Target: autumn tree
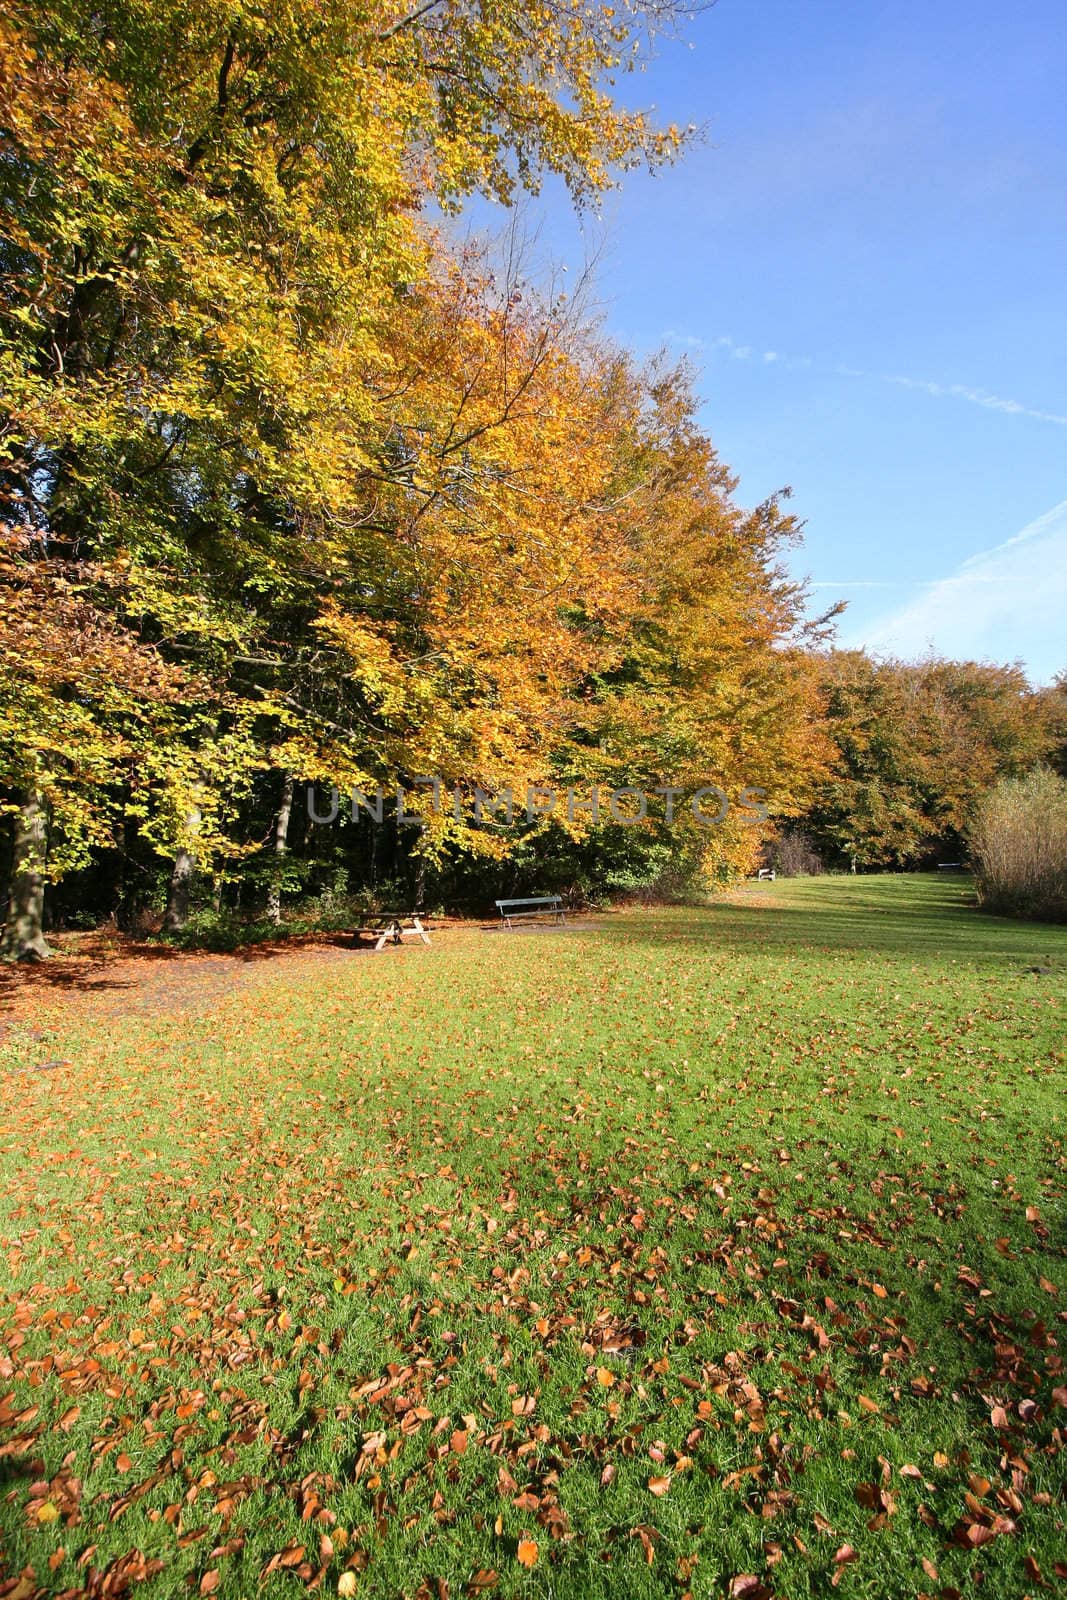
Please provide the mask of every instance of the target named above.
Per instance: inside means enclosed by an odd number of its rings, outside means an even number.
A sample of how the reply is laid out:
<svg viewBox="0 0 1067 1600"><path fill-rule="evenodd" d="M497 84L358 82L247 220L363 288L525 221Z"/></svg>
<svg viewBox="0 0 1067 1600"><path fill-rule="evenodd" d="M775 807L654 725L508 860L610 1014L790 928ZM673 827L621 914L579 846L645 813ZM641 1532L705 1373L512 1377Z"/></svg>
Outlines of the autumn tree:
<svg viewBox="0 0 1067 1600"><path fill-rule="evenodd" d="M823 785L803 826L830 859L853 857L862 865L915 867L944 852L958 859L977 800L1000 777L1022 774L1045 756L1049 745L1049 722L1039 696L1031 689L1021 668L932 659L910 664L892 660L877 661L857 651L834 651L823 659L822 686L828 730L836 747L835 771Z"/></svg>
<svg viewBox="0 0 1067 1600"><path fill-rule="evenodd" d="M503 199L549 170L562 174L578 199L594 196L630 161L668 158L681 138L615 106L603 80L633 64L645 28L671 21L671 7L558 9L447 3L360 11L341 3L96 5L6 4L0 21L0 124L4 228L0 347L4 555L27 575L62 565L65 580L161 657L230 682L235 656L255 657L262 610L275 619L305 573L329 562L328 531L351 512L353 480L370 471L386 486L407 472L381 398L390 391L391 333L408 286L426 278L432 250L417 213L428 194L449 206L477 188ZM179 743L199 796L219 786L218 748L253 717L231 708L216 719L202 711ZM182 849L200 804L173 812L172 848ZM11 792L11 807L29 806L39 833L43 808L33 784ZM13 750L10 770L31 774L30 752ZM77 574L87 563L106 577L88 587Z"/></svg>

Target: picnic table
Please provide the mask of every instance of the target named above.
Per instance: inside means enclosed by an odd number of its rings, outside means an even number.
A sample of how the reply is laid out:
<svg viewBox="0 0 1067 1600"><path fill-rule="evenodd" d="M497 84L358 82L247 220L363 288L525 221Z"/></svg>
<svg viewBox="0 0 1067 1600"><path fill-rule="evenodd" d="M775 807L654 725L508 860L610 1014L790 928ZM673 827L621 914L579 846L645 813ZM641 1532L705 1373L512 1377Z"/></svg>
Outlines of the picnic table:
<svg viewBox="0 0 1067 1600"><path fill-rule="evenodd" d="M406 912L384 912L368 915L365 923L353 930L357 938L365 933L376 939L375 952L381 951L387 943L399 944L406 938L420 938L425 945L430 945L431 941L421 919L422 914L416 911Z"/></svg>

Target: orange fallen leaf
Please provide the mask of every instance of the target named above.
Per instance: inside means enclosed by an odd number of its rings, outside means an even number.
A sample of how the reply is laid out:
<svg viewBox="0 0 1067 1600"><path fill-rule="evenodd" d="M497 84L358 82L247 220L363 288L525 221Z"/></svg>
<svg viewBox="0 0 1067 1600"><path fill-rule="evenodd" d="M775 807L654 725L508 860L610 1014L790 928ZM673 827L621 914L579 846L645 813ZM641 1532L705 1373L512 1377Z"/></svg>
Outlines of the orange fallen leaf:
<svg viewBox="0 0 1067 1600"><path fill-rule="evenodd" d="M597 1381L602 1387L609 1388L613 1386L615 1382L615 1375L611 1370L604 1367L598 1367L596 1373Z"/></svg>
<svg viewBox="0 0 1067 1600"><path fill-rule="evenodd" d="M659 1476L648 1479L648 1489L654 1496L661 1497L667 1494L671 1484L671 1480L670 1476Z"/></svg>
<svg viewBox="0 0 1067 1600"><path fill-rule="evenodd" d="M521 1539L518 1544L517 1551L517 1558L520 1564L527 1568L532 1568L537 1562L539 1554L539 1547L535 1541L528 1539Z"/></svg>

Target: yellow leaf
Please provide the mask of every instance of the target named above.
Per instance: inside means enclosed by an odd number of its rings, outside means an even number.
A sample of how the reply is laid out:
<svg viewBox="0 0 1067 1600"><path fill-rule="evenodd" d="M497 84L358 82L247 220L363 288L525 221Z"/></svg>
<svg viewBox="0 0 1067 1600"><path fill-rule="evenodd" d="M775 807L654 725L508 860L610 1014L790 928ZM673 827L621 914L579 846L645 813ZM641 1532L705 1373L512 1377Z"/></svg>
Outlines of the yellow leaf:
<svg viewBox="0 0 1067 1600"><path fill-rule="evenodd" d="M598 1382L602 1387L609 1388L613 1386L615 1382L615 1376L611 1370L604 1367L598 1367L596 1375Z"/></svg>

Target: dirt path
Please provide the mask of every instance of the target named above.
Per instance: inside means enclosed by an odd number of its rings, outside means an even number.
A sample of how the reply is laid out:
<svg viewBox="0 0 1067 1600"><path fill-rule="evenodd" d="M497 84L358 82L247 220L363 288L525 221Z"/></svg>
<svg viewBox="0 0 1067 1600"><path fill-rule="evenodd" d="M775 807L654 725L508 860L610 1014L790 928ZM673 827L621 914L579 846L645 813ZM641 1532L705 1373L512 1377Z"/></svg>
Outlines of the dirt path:
<svg viewBox="0 0 1067 1600"><path fill-rule="evenodd" d="M0 1041L13 1026L40 1025L57 1019L73 1005L96 1016L120 1016L197 1011L243 987L252 988L270 971L282 968L293 978L324 964L363 960L374 954L372 945L356 945L351 936L340 935L254 946L228 955L178 951L113 936L67 936L57 941L56 957L47 963L0 966Z"/></svg>

